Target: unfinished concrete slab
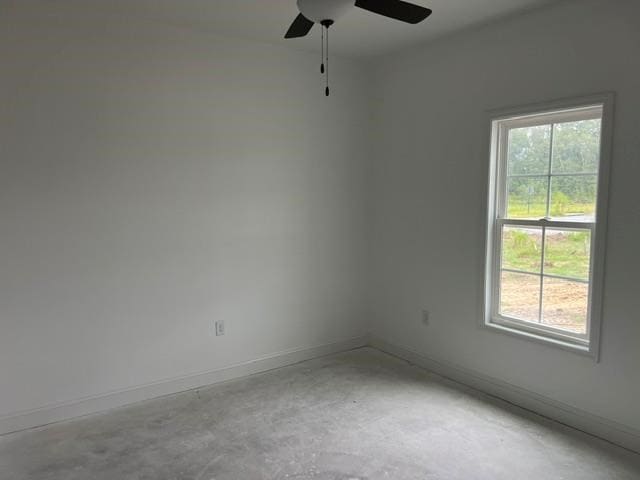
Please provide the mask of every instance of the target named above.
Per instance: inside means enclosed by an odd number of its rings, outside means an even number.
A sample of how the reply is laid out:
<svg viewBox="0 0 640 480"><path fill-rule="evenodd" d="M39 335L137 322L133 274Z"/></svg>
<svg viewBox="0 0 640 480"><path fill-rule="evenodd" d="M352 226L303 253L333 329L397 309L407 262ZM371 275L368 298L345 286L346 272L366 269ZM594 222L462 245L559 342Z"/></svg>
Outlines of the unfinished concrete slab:
<svg viewBox="0 0 640 480"><path fill-rule="evenodd" d="M34 430L0 437L0 478L4 480L154 479L239 480L266 479L362 480L366 479L495 480L561 479L566 480L640 480L640 455L542 418L449 381L368 347L341 354L322 358L227 383L153 400L101 414Z"/></svg>

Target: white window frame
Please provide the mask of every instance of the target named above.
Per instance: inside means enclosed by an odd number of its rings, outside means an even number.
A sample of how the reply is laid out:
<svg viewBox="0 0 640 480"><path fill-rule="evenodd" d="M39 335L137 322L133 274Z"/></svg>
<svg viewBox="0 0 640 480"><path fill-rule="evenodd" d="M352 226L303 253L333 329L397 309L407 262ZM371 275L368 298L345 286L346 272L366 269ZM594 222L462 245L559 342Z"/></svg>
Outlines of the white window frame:
<svg viewBox="0 0 640 480"><path fill-rule="evenodd" d="M613 129L614 94L608 93L577 98L560 100L539 104L489 111L491 130L490 160L488 190L485 276L484 281L484 311L482 325L495 331L514 335L591 356L598 362L602 320L602 305L606 243L608 198ZM595 223L560 221L550 219L530 220L505 220L499 217L505 206L498 203L506 199L506 195L499 192L499 188L506 188L506 150L508 143L508 131L521 125L533 126L535 121L532 117L539 118L539 125L600 117L600 110L602 120L600 162L598 176L597 210ZM538 227L568 229L589 229L592 235L590 280L589 285L589 306L586 335L578 335L549 327L499 315L499 293L501 234L503 224Z"/></svg>

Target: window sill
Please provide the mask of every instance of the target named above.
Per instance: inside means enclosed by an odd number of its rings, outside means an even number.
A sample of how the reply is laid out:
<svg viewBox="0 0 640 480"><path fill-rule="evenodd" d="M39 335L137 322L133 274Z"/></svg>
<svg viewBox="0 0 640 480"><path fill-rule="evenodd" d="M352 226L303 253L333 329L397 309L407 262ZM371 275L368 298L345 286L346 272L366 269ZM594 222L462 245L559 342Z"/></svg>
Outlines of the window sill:
<svg viewBox="0 0 640 480"><path fill-rule="evenodd" d="M593 358L597 362L597 356L593 349L587 344L583 343L578 340L574 342L570 340L563 340L545 335L542 333L537 333L506 325L492 321L485 321L483 324L484 328L534 342L558 348L570 352Z"/></svg>

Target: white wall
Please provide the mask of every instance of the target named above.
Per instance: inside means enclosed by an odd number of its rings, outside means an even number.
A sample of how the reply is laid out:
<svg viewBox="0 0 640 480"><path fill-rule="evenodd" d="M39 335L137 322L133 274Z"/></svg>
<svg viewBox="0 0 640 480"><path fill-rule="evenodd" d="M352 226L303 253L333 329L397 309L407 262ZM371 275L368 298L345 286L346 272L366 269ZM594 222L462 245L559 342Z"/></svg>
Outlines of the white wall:
<svg viewBox="0 0 640 480"><path fill-rule="evenodd" d="M640 2L633 0L582 0L558 5L461 34L401 55L381 59L375 68L375 159L373 188L372 267L371 307L375 334L392 343L538 393L552 399L639 430L640 368L640 255L637 248L640 231L640 203L638 199L640 137L638 116L640 101ZM605 91L617 92L613 167L611 187L605 298L601 364L582 356L479 328L482 294L485 189L488 163L486 110ZM420 324L422 308L431 310L431 327L425 328Z"/></svg>
<svg viewBox="0 0 640 480"><path fill-rule="evenodd" d="M638 121L640 73L640 4L632 0L566 2L564 4L451 37L404 54L379 60L369 72L353 62L334 61L334 94L325 100L315 55L116 17L55 15L41 7L0 11L0 417L222 367L286 350L327 343L362 335L371 327L376 335L402 346L511 383L637 429L640 392L640 257L637 253L640 213L635 184L640 176ZM608 241L602 362L480 329L484 192L487 166L485 110L604 90L618 93ZM366 85L374 81L374 120L371 130ZM215 319L225 319L228 335L216 339L211 332ZM432 311L432 325L426 329L419 323L421 308ZM373 178L369 178L369 153L373 147Z"/></svg>
<svg viewBox="0 0 640 480"><path fill-rule="evenodd" d="M333 96L325 100L317 56L267 45L223 38L119 17L56 15L41 6L36 10L17 8L2 10L0 26L0 416L213 369L294 348L308 347L355 337L366 332L364 309L365 176L368 132L364 68L352 62L333 59ZM225 319L227 335L217 338L213 335L213 321Z"/></svg>

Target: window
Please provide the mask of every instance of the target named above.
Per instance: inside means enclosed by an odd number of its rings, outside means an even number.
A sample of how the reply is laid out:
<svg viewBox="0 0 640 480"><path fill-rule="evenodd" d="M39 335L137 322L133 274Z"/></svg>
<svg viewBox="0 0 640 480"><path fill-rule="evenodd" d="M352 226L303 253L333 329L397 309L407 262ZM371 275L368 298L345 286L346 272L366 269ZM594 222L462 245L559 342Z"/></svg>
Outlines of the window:
<svg viewBox="0 0 640 480"><path fill-rule="evenodd" d="M491 168L484 324L494 328L595 355L599 338L604 248L604 221L608 171L609 124L612 99L608 95L585 100L500 114L492 119Z"/></svg>

